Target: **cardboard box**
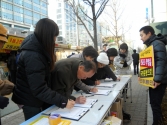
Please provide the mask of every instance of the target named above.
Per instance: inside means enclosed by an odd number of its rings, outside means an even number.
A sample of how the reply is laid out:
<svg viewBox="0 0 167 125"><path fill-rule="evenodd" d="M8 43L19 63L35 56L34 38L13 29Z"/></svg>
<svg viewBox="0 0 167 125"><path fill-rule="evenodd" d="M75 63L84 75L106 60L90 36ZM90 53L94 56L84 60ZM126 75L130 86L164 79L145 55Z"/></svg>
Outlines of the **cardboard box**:
<svg viewBox="0 0 167 125"><path fill-rule="evenodd" d="M122 121L123 119L122 109L123 103L123 99L121 98L117 98L117 99L113 104L110 110L110 112L111 116L115 116L121 119Z"/></svg>

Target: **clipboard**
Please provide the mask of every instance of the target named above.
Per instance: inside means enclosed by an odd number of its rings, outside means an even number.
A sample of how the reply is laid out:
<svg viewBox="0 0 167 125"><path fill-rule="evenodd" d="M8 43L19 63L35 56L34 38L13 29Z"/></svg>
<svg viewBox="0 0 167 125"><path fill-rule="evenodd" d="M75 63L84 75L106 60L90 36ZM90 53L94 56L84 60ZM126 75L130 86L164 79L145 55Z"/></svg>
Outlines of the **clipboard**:
<svg viewBox="0 0 167 125"><path fill-rule="evenodd" d="M92 108L94 104L99 100L97 99L90 99L88 98L87 97L86 102L85 104L75 104L74 107L88 108Z"/></svg>
<svg viewBox="0 0 167 125"><path fill-rule="evenodd" d="M51 115L55 114L59 114L62 118L69 119L77 121L83 117L89 110L89 108L84 108L76 107L71 108L73 109L68 109L66 108L62 109L60 108L56 110L51 112Z"/></svg>

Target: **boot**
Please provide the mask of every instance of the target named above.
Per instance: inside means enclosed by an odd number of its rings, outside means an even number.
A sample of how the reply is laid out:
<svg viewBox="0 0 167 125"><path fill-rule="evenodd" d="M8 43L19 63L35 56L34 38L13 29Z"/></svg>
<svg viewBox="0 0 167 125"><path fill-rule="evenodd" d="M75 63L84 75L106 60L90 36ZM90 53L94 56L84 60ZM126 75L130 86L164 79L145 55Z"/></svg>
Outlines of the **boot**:
<svg viewBox="0 0 167 125"><path fill-rule="evenodd" d="M124 111L123 109L123 120L131 120L131 115L125 112Z"/></svg>

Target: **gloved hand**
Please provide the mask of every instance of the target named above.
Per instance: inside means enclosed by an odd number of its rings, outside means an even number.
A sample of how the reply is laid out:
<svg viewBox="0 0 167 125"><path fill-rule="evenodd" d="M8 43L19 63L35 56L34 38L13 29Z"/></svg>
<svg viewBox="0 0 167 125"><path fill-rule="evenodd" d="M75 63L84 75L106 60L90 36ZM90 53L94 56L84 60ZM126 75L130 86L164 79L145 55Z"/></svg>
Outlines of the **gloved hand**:
<svg viewBox="0 0 167 125"><path fill-rule="evenodd" d="M0 96L0 108L3 109L6 107L7 107L7 106L9 103L9 99L6 97L4 97Z"/></svg>
<svg viewBox="0 0 167 125"><path fill-rule="evenodd" d="M124 54L119 54L120 57L125 58L127 56Z"/></svg>
<svg viewBox="0 0 167 125"><path fill-rule="evenodd" d="M123 67L127 67L128 65L126 61L125 61L123 65Z"/></svg>

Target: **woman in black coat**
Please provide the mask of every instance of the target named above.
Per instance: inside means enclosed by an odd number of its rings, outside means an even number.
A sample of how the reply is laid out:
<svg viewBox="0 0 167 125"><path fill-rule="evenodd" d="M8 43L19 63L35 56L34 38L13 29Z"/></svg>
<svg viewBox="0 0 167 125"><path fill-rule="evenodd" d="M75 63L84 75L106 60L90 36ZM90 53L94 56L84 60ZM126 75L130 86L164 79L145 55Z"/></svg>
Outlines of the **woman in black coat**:
<svg viewBox="0 0 167 125"><path fill-rule="evenodd" d="M56 38L59 34L59 30L57 24L53 21L47 18L43 18L37 22L36 27L34 33L25 38L25 39L22 44L20 49L21 51L18 61L17 72L16 83L13 94L12 99L15 103L20 105L23 109L23 112L26 120L30 118L39 113L46 108L46 103L53 105L54 104L59 107L64 108L64 107L68 108L72 108L74 106L75 102L69 100L55 91L50 90L50 74L53 68L54 68L54 64L56 60L56 58L54 54L54 50Z"/></svg>

